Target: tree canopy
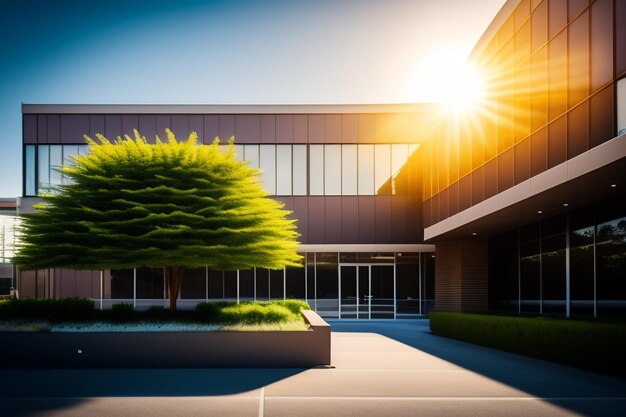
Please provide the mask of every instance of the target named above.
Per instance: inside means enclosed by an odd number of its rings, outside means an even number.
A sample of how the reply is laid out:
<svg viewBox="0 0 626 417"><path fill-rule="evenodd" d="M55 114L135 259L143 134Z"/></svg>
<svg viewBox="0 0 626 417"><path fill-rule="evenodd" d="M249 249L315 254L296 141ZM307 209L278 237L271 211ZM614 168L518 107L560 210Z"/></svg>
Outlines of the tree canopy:
<svg viewBox="0 0 626 417"><path fill-rule="evenodd" d="M141 267L164 267L176 275L185 267L205 267L228 270L260 267L273 269L300 265L301 256L296 253L298 245L295 222L281 203L271 199L260 183L260 171L236 160L232 144L225 152L220 149L218 140L207 146L197 144L197 135L193 132L186 141L178 142L169 129L167 141L150 144L135 130L135 138L127 136L112 143L99 134L96 141L85 135L90 148L89 154L74 157L75 165L62 167L63 174L69 179L55 195L46 195L34 214L25 216L22 226L21 246L14 260L22 269L61 267L77 269L111 269Z"/></svg>

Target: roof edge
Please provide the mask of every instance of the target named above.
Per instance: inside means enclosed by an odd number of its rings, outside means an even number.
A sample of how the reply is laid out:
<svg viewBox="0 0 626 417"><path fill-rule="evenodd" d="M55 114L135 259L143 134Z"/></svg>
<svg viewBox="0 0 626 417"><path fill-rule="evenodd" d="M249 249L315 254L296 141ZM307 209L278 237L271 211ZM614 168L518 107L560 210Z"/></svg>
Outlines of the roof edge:
<svg viewBox="0 0 626 417"><path fill-rule="evenodd" d="M131 114L302 114L353 113L406 113L427 112L439 105L434 103L378 104L298 104L238 105L234 104L220 105L194 104L27 104L23 103L21 108L22 114L118 114L122 113Z"/></svg>

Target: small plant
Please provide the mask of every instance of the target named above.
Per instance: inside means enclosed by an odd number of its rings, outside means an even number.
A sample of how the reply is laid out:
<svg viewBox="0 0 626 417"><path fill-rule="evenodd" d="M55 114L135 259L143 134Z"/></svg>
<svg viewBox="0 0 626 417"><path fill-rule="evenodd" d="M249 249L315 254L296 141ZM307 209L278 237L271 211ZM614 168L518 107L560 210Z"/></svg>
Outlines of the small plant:
<svg viewBox="0 0 626 417"><path fill-rule="evenodd" d="M199 321L204 322L218 322L219 320L222 308L231 306L236 305L236 303L230 302L204 302L196 305L195 310L196 316Z"/></svg>
<svg viewBox="0 0 626 417"><path fill-rule="evenodd" d="M162 306L151 306L146 311L141 314L145 319L152 321L164 321L170 319L172 316L169 311Z"/></svg>
<svg viewBox="0 0 626 417"><path fill-rule="evenodd" d="M126 303L114 303L110 311L110 319L115 322L130 322L136 319L136 313L134 309L132 304Z"/></svg>
<svg viewBox="0 0 626 417"><path fill-rule="evenodd" d="M57 299L48 301L52 301L49 305L49 318L51 321L58 322L67 321L72 322L87 321L92 319L94 315L94 301L88 298L74 297Z"/></svg>
<svg viewBox="0 0 626 417"><path fill-rule="evenodd" d="M88 298L72 297L56 299L34 299L28 298L18 299L14 298L0 301L0 319L8 320L15 319L40 320L61 321L83 321L93 319L94 309L94 301Z"/></svg>
<svg viewBox="0 0 626 417"><path fill-rule="evenodd" d="M280 300L273 302L276 304L285 307L290 310L294 314L299 315L302 310L311 310L310 305L306 302L300 300L290 299Z"/></svg>

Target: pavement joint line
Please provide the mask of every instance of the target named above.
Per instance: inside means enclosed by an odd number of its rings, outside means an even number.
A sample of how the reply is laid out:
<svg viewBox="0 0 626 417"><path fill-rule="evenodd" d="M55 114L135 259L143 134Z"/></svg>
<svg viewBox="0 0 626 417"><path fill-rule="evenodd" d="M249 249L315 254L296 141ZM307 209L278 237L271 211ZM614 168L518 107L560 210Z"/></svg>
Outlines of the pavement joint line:
<svg viewBox="0 0 626 417"><path fill-rule="evenodd" d="M268 395L268 399L277 399L281 400L290 399L302 400L304 399L327 400L371 400L394 401L484 401L574 401L626 401L626 397L536 397L532 396L524 397L399 397L388 397L348 396L276 396Z"/></svg>
<svg viewBox="0 0 626 417"><path fill-rule="evenodd" d="M259 401L259 410L258 417L264 417L264 409L265 391L265 387L261 387Z"/></svg>

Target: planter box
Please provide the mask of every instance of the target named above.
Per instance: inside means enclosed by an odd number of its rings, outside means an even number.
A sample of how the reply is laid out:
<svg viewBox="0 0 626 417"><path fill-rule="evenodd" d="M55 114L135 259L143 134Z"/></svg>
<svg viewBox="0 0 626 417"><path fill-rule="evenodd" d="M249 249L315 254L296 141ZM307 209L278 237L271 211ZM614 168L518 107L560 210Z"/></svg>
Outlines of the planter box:
<svg viewBox="0 0 626 417"><path fill-rule="evenodd" d="M330 365L330 326L313 311L302 311L304 318L310 325L309 331L210 332L84 332L66 333L38 332L0 332L0 368L305 368Z"/></svg>

